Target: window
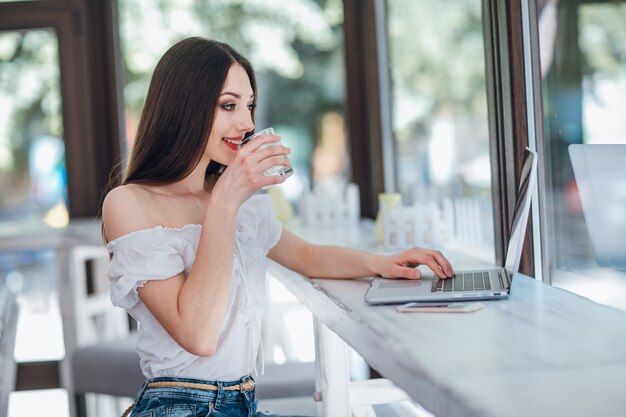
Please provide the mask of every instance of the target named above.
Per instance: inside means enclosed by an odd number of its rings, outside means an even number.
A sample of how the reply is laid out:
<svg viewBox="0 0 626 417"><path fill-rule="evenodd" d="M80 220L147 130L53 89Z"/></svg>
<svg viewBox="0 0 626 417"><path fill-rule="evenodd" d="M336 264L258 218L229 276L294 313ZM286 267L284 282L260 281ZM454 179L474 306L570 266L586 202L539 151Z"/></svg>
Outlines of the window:
<svg viewBox="0 0 626 417"><path fill-rule="evenodd" d="M0 106L3 110L0 115L0 228L6 247L0 255L0 282L15 293L20 307L14 351L14 358L18 364L61 360L65 355L60 308L57 298L57 280L54 251L36 244L36 231L43 227L62 227L68 225L66 165L65 160L65 135L62 115L59 49L57 33L53 28L0 32ZM24 243L11 246L9 236L16 236L20 234L31 235L32 247L24 247ZM10 398L12 416L27 408L19 405L20 396L13 393ZM67 395L60 391L47 392L51 401L63 402Z"/></svg>
<svg viewBox="0 0 626 417"><path fill-rule="evenodd" d="M64 227L69 221L66 202L67 188L66 178L63 123L61 113L61 104L58 41L55 29L48 28L19 31L0 32L0 100L3 111L0 115L0 232L11 237L20 231L36 230L43 224L53 227ZM16 340L15 357L18 362L56 360L64 356L59 307L56 301L56 277L53 273L54 255L48 248L23 248L16 250L5 250L0 256L0 275L7 286L17 293L21 307Z"/></svg>
<svg viewBox="0 0 626 417"><path fill-rule="evenodd" d="M56 33L50 28L20 32L0 32L0 60L3 69L0 73L0 99L4 110L0 116L0 186L2 190L0 198L0 225L6 226L12 223L36 223L43 222L54 227L62 227L68 223L66 174L60 87L58 44Z"/></svg>
<svg viewBox="0 0 626 417"><path fill-rule="evenodd" d="M388 0L387 27L389 66L391 78L391 122L392 126L396 184L405 204L436 204L443 209L448 205L453 209L453 235L445 242L437 241L435 233L425 235L422 244L456 243L466 248L469 244L475 248L473 252L488 260L494 260L494 240L491 195L491 178L486 89L484 37L483 33L482 4L480 0L458 0L442 2L435 0Z"/></svg>
<svg viewBox="0 0 626 417"><path fill-rule="evenodd" d="M546 213L548 233L546 243L552 284L574 291L598 301L626 308L623 294L626 289L626 274L597 266L578 195L567 147L575 143L626 143L626 25L626 3L610 1L572 2L549 0L538 2L538 26L543 84L544 134L546 157L547 194Z"/></svg>

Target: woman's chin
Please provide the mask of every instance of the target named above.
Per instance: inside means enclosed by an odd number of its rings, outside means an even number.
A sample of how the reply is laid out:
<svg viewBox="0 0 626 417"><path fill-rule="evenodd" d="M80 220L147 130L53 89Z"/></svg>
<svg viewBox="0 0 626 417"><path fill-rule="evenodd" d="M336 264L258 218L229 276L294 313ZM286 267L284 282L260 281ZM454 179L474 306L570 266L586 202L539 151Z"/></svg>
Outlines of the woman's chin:
<svg viewBox="0 0 626 417"><path fill-rule="evenodd" d="M224 165L229 165L232 161L234 158L222 155L215 155L210 158L210 163L218 163Z"/></svg>
<svg viewBox="0 0 626 417"><path fill-rule="evenodd" d="M215 161L222 165L227 166L231 164L233 160L233 158L218 158L220 159L216 159Z"/></svg>

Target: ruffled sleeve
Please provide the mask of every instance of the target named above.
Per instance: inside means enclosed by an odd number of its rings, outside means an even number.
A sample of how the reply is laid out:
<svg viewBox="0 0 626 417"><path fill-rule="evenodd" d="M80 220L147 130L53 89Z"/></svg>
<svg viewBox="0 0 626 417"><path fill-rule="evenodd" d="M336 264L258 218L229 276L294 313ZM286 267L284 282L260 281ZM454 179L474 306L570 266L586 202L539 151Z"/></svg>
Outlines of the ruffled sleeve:
<svg viewBox="0 0 626 417"><path fill-rule="evenodd" d="M110 282L110 289L112 304L127 309L132 308L139 300L137 289L149 280L163 280L174 276L185 270L185 264L182 254L186 244L185 240L169 233L161 227L150 229L141 230L121 237L110 242L107 247L112 256L108 271L108 275Z"/></svg>

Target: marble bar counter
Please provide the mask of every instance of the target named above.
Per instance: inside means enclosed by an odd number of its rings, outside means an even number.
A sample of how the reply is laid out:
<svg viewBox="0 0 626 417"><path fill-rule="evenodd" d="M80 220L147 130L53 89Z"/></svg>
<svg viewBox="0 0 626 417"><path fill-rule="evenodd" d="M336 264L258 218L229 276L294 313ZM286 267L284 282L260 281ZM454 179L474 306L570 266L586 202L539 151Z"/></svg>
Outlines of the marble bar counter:
<svg viewBox="0 0 626 417"><path fill-rule="evenodd" d="M398 313L393 306L369 306L362 299L372 279L348 280L308 279L271 261L268 272L281 281L327 327L355 350L378 372L401 388L413 399L438 417L589 417L626 417L626 312L595 303L587 299L519 274L514 279L512 295L506 300L483 302L486 308L469 314ZM340 245L380 252L381 248L371 244L373 234L371 223L360 227L328 230L310 230L300 227L291 228L294 233L313 242ZM483 263L455 253L447 253L456 269L479 266Z"/></svg>

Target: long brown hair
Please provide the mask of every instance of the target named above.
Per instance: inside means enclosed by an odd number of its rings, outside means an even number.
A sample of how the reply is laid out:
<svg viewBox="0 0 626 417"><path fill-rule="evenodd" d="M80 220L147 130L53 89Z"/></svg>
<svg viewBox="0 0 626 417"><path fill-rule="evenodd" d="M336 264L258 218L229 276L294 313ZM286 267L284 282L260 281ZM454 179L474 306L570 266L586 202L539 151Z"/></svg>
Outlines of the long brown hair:
<svg viewBox="0 0 626 417"><path fill-rule="evenodd" d="M193 37L182 40L171 47L163 56L155 68L146 99L126 172L121 183L168 184L182 179L188 175L199 162L206 147L211 130L219 96L225 83L229 69L236 63L240 64L248 75L253 92L257 98L255 74L249 61L225 43L198 37ZM207 176L216 172L215 164L211 163L207 171Z"/></svg>

